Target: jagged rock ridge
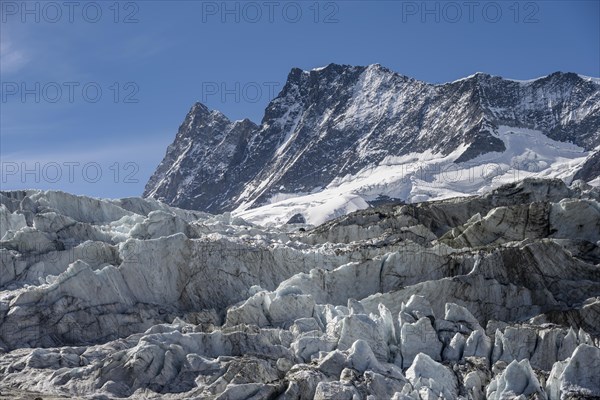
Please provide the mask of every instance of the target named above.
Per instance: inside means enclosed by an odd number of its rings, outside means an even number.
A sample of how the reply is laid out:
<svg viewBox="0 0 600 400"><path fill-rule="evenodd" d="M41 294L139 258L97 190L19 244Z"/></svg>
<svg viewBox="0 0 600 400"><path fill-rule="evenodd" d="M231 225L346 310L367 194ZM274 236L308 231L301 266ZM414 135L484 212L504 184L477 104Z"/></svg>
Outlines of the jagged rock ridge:
<svg viewBox="0 0 600 400"><path fill-rule="evenodd" d="M192 107L163 160L147 184L144 196L156 198L175 206L211 212L245 210L300 195L318 192L348 176L356 177L360 172L384 165L398 165L394 158L410 156L403 164L426 162L422 155L429 154L462 166L490 162L501 164L498 160L481 160L482 155L506 152L511 145L509 136L505 137L503 127L509 127L519 134L521 129L530 146L550 141L576 145L569 154L549 156L528 151L516 154L501 169L515 168L568 179L572 178L585 158L600 145L600 85L597 80L572 73L556 73L532 81L520 82L480 73L451 83L433 85L403 76L378 65L359 67L331 64L324 68L308 71L293 68L281 92L267 107L259 127L248 120L232 122L218 111L210 111L200 103ZM359 190L355 187L343 190L341 194L360 193L360 200L353 209L365 207L368 202L383 194L408 201L447 197L439 194L420 193L415 182L409 185L392 182L386 187L376 187L384 178L375 178ZM484 182L459 185L454 181L441 185L452 191L451 195L475 193L485 185L488 191L494 185ZM572 172L565 165L552 173L548 168L558 158L578 159ZM600 173L596 163L590 161L578 176L591 181ZM420 182L431 183L435 177L419 177ZM557 148L557 143L548 143L549 149ZM290 212L284 215L288 219L295 214ZM325 219L313 218L318 223Z"/></svg>

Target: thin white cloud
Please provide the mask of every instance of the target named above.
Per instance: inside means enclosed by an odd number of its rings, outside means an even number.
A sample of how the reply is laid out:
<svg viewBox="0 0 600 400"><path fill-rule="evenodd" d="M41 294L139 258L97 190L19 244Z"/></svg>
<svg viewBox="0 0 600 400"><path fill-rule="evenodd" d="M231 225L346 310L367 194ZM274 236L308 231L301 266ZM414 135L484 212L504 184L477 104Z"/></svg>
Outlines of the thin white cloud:
<svg viewBox="0 0 600 400"><path fill-rule="evenodd" d="M9 74L17 72L28 63L28 56L24 49L18 47L14 42L7 38L5 34L0 37L0 69L3 74Z"/></svg>

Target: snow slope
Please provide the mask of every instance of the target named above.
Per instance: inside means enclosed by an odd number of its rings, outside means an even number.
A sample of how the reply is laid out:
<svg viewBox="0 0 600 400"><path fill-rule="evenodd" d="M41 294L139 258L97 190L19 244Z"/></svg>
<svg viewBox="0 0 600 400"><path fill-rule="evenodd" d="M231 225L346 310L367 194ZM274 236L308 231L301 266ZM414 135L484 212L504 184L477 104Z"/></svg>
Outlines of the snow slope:
<svg viewBox="0 0 600 400"><path fill-rule="evenodd" d="M495 134L504 144L506 151L486 153L466 162L456 163L457 158L464 152L465 146L460 146L448 155L426 153L413 153L400 157L388 157L375 167L368 167L355 174L335 179L323 189L315 193L296 195L292 193L275 194L270 204L251 209L246 205L235 210L232 214L261 225L274 225L285 224L293 215L300 214L308 224L319 225L326 221L356 210L369 207L369 203L383 196L407 202L418 202L484 193L501 185L533 176L562 179L569 183L580 166L591 153L578 146L553 140L536 130L499 126Z"/></svg>

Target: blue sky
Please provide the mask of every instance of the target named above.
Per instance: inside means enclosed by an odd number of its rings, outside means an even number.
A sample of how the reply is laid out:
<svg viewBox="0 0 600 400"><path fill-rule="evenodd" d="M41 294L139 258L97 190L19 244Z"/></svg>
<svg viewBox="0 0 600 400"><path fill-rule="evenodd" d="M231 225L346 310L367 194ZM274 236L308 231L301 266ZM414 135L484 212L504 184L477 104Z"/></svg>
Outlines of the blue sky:
<svg viewBox="0 0 600 400"><path fill-rule="evenodd" d="M0 160L2 189L37 188L54 189L100 197L140 196L148 178L163 157L187 111L198 100L236 120L247 117L259 123L267 102L282 88L291 67L311 69L331 62L358 65L378 63L400 73L429 82L448 82L480 71L517 79L530 79L558 71L571 71L590 76L600 77L600 1L497 1L454 2L372 1L225 2L179 1L79 1L77 6L65 6L63 2L3 1L0 34Z"/></svg>

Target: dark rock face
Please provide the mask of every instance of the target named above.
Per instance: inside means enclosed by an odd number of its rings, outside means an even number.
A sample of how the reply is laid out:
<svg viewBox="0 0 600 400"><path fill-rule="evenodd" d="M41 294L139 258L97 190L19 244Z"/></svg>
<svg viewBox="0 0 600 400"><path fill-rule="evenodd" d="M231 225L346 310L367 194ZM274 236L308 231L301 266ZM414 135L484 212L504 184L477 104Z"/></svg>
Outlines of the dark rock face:
<svg viewBox="0 0 600 400"><path fill-rule="evenodd" d="M290 218L287 223L288 224L304 224L306 223L305 219L302 214L296 214Z"/></svg>
<svg viewBox="0 0 600 400"><path fill-rule="evenodd" d="M165 199L172 203L180 203L188 208L200 208L210 211L217 211L225 208L233 196L239 194L236 190L238 179L239 167L245 155L241 152L247 145L249 134L259 128L249 120L231 122L221 112L208 110L204 105L198 103L193 106L180 128L174 142L167 148L167 154L146 186L145 196Z"/></svg>
<svg viewBox="0 0 600 400"><path fill-rule="evenodd" d="M586 181L592 180L600 175L600 151L596 151L594 154L589 157L579 171L575 175L574 179L580 179Z"/></svg>
<svg viewBox="0 0 600 400"><path fill-rule="evenodd" d="M276 193L307 193L326 186L333 180L379 164L387 157L427 151L447 155L462 145L465 149L455 162L466 162L481 154L504 151L504 143L494 134L500 125L540 130L553 140L573 143L590 151L600 144L600 85L573 73L556 73L533 81L519 82L479 73L464 79L440 85L429 84L400 75L378 65L362 67L331 64L323 69L308 71L293 68L281 92L267 107L260 127L248 120L231 122L222 114L198 103L190 110L157 170L146 185L144 196L156 198L175 206L212 212L231 211L242 204L263 205ZM590 164L582 178L593 178L600 173L598 162Z"/></svg>

